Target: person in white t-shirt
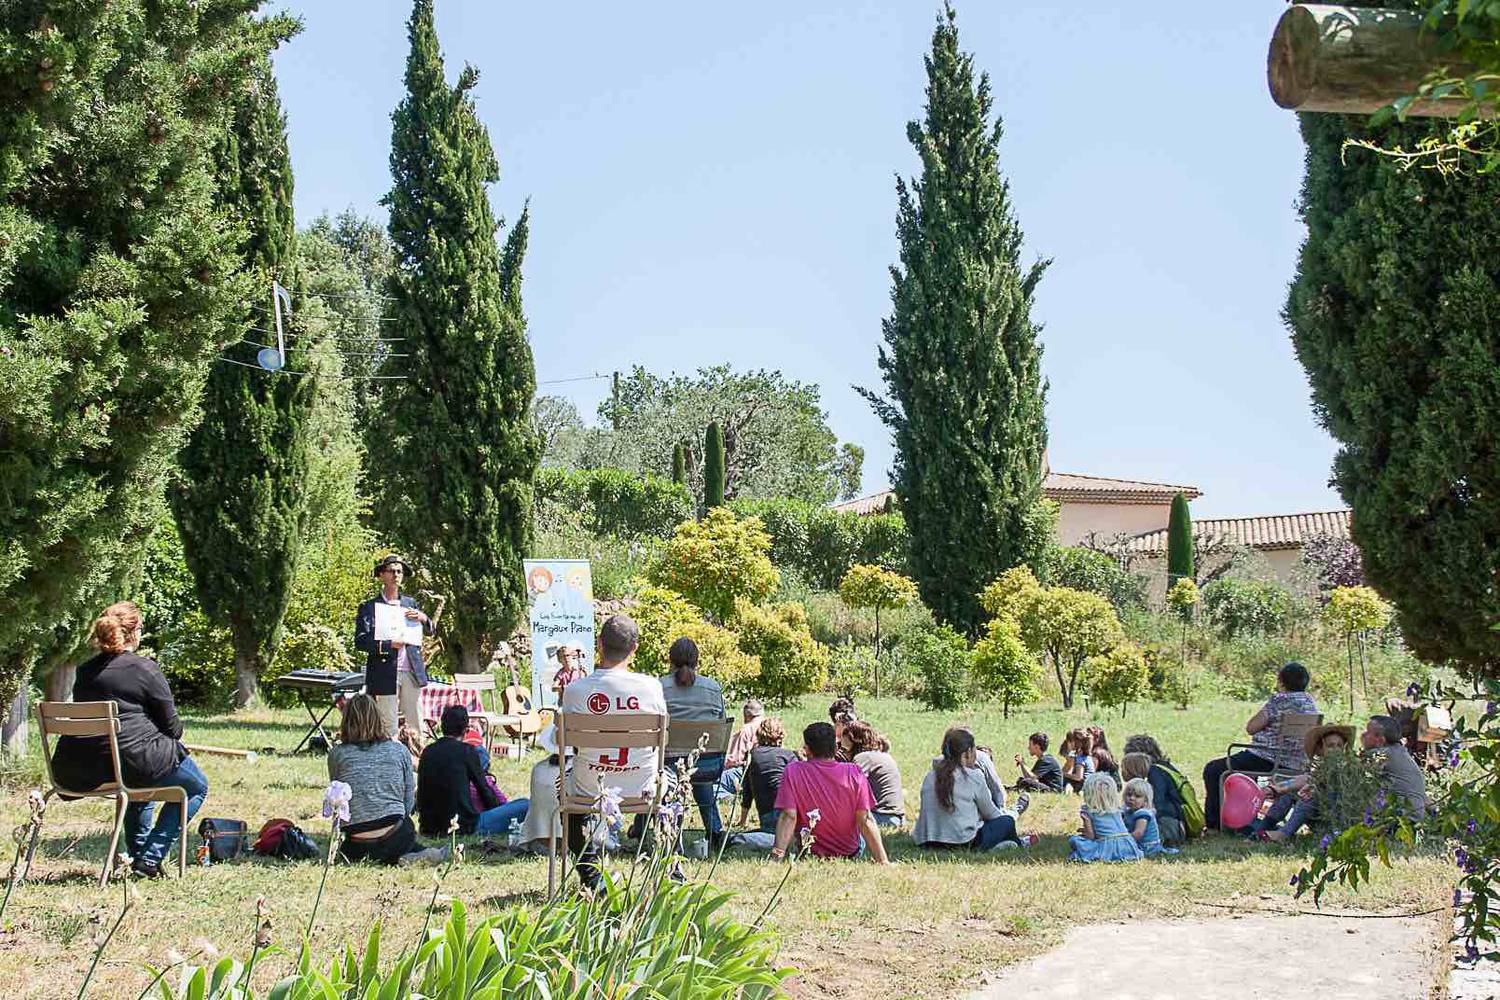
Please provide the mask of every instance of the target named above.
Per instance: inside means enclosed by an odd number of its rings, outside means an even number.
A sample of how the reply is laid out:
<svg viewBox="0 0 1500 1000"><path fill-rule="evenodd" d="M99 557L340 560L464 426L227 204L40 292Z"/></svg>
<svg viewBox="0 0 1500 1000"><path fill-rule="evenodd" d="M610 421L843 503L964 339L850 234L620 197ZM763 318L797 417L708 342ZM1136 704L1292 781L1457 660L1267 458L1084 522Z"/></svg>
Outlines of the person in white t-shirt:
<svg viewBox="0 0 1500 1000"><path fill-rule="evenodd" d="M639 642L639 627L628 615L618 614L607 619L599 630L597 664L594 673L568 684L563 693L561 711L603 717L624 714L668 714L661 684L653 677L635 673L629 668ZM656 795L657 750L651 746L605 750L594 749L576 754L565 784L570 795L598 796L605 788L618 788L623 796ZM596 850L586 836L587 822L584 816L569 816L567 834L568 850L578 856L579 875L585 886L595 887L600 880Z"/></svg>

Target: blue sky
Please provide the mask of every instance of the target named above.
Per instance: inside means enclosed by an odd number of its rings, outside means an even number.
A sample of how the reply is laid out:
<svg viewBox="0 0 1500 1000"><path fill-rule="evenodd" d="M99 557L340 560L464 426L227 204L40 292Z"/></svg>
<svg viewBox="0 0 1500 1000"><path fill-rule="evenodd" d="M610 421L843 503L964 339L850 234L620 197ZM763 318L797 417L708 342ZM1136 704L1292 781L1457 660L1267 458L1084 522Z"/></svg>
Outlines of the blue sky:
<svg viewBox="0 0 1500 1000"><path fill-rule="evenodd" d="M437 0L438 25L451 79L467 60L483 71L476 98L502 167L491 197L498 213L512 219L530 197L533 223L523 293L541 381L643 365L658 373L726 362L738 368L779 368L792 378L818 383L835 432L867 448L866 492L884 487L891 454L889 435L850 386L879 384L875 359L896 256L894 175L918 168L904 128L920 114L935 4L915 2L707 4L524 4L494 0ZM1343 506L1326 483L1334 445L1311 415L1306 383L1279 317L1302 229L1293 214L1303 155L1294 117L1272 105L1264 81L1265 51L1281 0L1221 2L1194 7L989 0L958 4L961 43L990 75L1005 131L1000 158L1027 241L1026 257L1053 257L1033 314L1043 325L1052 465L1062 471L1198 485L1197 517L1322 510ZM276 57L289 122L300 221L347 207L383 218L378 201L388 189L389 114L400 99L408 2L311 0L299 9L307 29ZM608 382L549 385L590 417Z"/></svg>

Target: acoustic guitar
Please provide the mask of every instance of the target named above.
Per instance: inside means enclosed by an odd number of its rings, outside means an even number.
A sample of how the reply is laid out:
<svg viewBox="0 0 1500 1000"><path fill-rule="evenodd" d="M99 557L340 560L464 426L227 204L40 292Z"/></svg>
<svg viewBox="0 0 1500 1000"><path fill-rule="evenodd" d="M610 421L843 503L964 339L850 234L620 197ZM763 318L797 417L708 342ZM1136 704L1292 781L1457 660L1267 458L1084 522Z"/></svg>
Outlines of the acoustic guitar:
<svg viewBox="0 0 1500 1000"><path fill-rule="evenodd" d="M511 683L501 691L502 710L503 714L521 716L520 725L504 727L508 735L514 738L535 734L541 730L540 716L534 708L529 690L520 685L513 660L508 665Z"/></svg>

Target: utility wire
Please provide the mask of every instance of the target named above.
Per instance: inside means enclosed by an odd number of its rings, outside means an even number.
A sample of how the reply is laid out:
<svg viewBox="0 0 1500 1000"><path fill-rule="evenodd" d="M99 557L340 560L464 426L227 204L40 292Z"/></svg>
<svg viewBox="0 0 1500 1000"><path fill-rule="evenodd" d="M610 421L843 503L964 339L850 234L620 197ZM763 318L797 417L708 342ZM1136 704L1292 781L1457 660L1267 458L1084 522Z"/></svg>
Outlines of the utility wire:
<svg viewBox="0 0 1500 1000"><path fill-rule="evenodd" d="M315 372L285 369L281 369L275 373L308 377L314 377L331 378L341 380L405 380L408 376L353 376L347 375L333 376ZM219 356L214 360L271 374L273 373L259 365L242 362L223 356Z"/></svg>

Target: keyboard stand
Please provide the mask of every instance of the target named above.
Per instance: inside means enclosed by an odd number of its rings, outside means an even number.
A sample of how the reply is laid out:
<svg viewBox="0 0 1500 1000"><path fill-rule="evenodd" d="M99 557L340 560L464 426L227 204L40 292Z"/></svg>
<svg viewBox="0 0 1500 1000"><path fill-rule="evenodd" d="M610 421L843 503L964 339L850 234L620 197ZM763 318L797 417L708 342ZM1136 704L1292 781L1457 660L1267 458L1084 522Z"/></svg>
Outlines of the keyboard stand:
<svg viewBox="0 0 1500 1000"><path fill-rule="evenodd" d="M297 746L290 754L295 755L299 753L306 747L312 753L311 740L314 736L321 736L324 742L325 748L333 746L333 741L324 727L324 722L336 706L336 702L330 697L321 715L317 714L309 696L311 692L304 690L298 690L299 699L312 721L312 725Z"/></svg>

